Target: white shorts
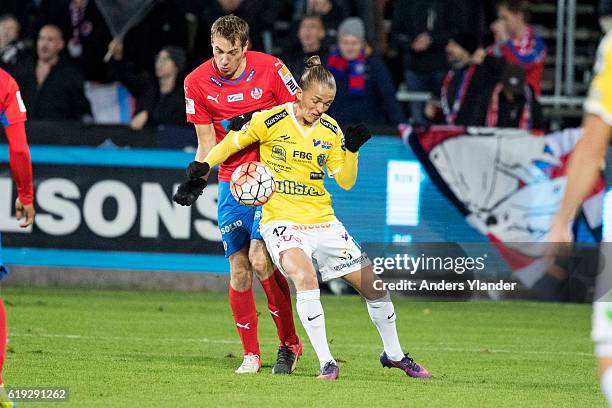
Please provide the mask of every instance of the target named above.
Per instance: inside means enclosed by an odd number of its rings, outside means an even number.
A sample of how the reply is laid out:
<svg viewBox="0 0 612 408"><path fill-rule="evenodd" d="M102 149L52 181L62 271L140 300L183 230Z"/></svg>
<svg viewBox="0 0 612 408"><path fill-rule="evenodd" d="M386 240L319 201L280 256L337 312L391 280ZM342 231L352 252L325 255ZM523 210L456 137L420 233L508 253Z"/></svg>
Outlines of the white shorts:
<svg viewBox="0 0 612 408"><path fill-rule="evenodd" d="M596 345L596 354L600 357L612 357L612 301L597 301L593 303L593 320L592 337Z"/></svg>
<svg viewBox="0 0 612 408"><path fill-rule="evenodd" d="M371 263L366 254L362 253L361 248L348 233L340 221L335 219L328 222L316 224L299 224L281 221L274 221L264 224L260 224L260 230L273 261L282 273L287 275L280 263L280 255L282 251L292 248L300 248L311 258L321 274L323 282L357 271Z"/></svg>

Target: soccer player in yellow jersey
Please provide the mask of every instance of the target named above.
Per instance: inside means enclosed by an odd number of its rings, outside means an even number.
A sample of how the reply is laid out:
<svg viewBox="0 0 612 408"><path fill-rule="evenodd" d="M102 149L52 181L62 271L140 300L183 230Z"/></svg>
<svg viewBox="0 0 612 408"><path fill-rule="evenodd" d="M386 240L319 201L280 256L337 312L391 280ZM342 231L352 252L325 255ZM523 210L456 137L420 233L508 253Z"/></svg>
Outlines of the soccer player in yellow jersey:
<svg viewBox="0 0 612 408"><path fill-rule="evenodd" d="M330 195L324 186L325 170L344 189L350 189L356 181L358 162L358 149L372 136L364 125L346 129L346 140L336 121L325 114L335 97L336 87L332 74L321 65L319 57L314 55L307 62L306 69L301 78L296 101L254 114L250 122L239 132L231 133L206 156L201 176L205 176L209 169L236 152L259 141L261 160L275 172L276 192L264 206L261 223L261 231L269 252L278 268L293 281L297 289L296 306L301 321L320 362L320 379L337 379L339 374L338 366L330 351L326 337L325 320L313 259L315 260L324 281L341 277L359 291L366 301L369 314L382 339L384 350L379 359L384 367L400 369L411 377L424 378L432 377L428 371L403 352L396 329L394 308L387 291L374 284L379 279L373 272L371 263L334 214Z"/></svg>
<svg viewBox="0 0 612 408"><path fill-rule="evenodd" d="M584 104L583 133L574 150L569 163L566 189L560 209L553 223L549 237L550 242L571 242L572 238L569 226L580 205L590 192L598 177L609 145L612 140L612 0L603 0L600 5L600 22L606 34L599 46L595 68L595 76L591 84L588 95ZM593 324L592 336L595 342L600 368L602 389L612 408L612 267L607 257L603 272L598 277L597 288L594 301ZM604 244L605 255L610 244Z"/></svg>

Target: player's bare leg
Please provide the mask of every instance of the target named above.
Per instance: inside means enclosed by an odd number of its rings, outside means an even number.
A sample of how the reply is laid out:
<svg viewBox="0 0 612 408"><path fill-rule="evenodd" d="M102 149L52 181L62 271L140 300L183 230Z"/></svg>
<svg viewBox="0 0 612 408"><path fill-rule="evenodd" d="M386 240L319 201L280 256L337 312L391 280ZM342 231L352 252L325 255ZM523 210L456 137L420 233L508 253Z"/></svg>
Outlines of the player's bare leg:
<svg viewBox="0 0 612 408"><path fill-rule="evenodd" d="M251 240L249 251L249 260L266 294L270 314L275 323L280 343L276 362L272 370L273 374L291 374L295 369L298 360L302 353L302 345L296 333L295 328L289 287L285 278L274 266L266 248L265 243L261 240Z"/></svg>
<svg viewBox="0 0 612 408"><path fill-rule="evenodd" d="M607 399L608 403L612 407L612 356L607 357L600 357L598 359L601 378L601 382L602 390Z"/></svg>
<svg viewBox="0 0 612 408"><path fill-rule="evenodd" d="M311 259L302 249L290 248L280 253L280 262L283 269L296 286L296 308L301 321L320 362L321 373L318 378L327 379L337 379L339 375L337 364L330 352L326 337L325 316L320 300L320 293L316 273Z"/></svg>
<svg viewBox="0 0 612 408"><path fill-rule="evenodd" d="M257 331L258 318L252 290L252 268L249 260L248 251L248 247L245 247L229 256L230 272L230 282L229 295L230 305L238 333L240 337L243 348L243 361L240 367L236 371L236 373L255 373L259 371L260 365L260 350Z"/></svg>
<svg viewBox="0 0 612 408"><path fill-rule="evenodd" d="M399 341L396 326L396 316L393 304L387 291L382 289L382 282L378 276L374 274L372 266L370 265L358 271L347 274L342 278L360 293L365 298L369 315L372 321L378 330L383 343L384 350L380 357L381 364L385 367L392 368L398 368L405 372L409 376L417 378L429 378L431 375L426 368L416 363L409 355L404 353Z"/></svg>

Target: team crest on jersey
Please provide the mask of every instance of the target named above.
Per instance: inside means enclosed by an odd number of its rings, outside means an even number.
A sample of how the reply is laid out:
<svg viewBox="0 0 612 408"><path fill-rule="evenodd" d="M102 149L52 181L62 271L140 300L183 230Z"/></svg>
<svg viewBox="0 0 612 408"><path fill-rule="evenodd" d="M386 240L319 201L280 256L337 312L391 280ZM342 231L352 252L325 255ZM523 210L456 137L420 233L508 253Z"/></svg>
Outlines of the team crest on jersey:
<svg viewBox="0 0 612 408"><path fill-rule="evenodd" d="M253 77L256 72L255 69L251 69L251 70L245 80L246 83L247 81L247 83L251 81Z"/></svg>
<svg viewBox="0 0 612 408"><path fill-rule="evenodd" d="M269 128L279 121L288 116L288 112L285 110L282 111L277 113L265 120L265 124L267 128Z"/></svg>
<svg viewBox="0 0 612 408"><path fill-rule="evenodd" d="M326 157L325 154L319 154L317 157L317 164L321 167L323 167L326 161Z"/></svg>
<svg viewBox="0 0 612 408"><path fill-rule="evenodd" d="M298 89L298 85L293 76L287 67L283 64L279 70L277 71L283 82L291 95L295 95Z"/></svg>
<svg viewBox="0 0 612 408"><path fill-rule="evenodd" d="M274 145L272 148L272 152L271 156L273 159L280 160L285 162L286 160L286 152L285 148L279 145Z"/></svg>
<svg viewBox="0 0 612 408"><path fill-rule="evenodd" d="M324 126L329 129L335 134L339 131L338 130L337 126L328 121L323 118L320 118L320 123Z"/></svg>
<svg viewBox="0 0 612 408"><path fill-rule="evenodd" d="M223 86L222 82L218 80L218 79L211 75L210 78L211 82L212 82L219 87L223 87Z"/></svg>
<svg viewBox="0 0 612 408"><path fill-rule="evenodd" d="M262 96L263 95L263 91L262 89L258 87L254 87L251 91L250 96L251 94L251 98L255 100L259 100Z"/></svg>

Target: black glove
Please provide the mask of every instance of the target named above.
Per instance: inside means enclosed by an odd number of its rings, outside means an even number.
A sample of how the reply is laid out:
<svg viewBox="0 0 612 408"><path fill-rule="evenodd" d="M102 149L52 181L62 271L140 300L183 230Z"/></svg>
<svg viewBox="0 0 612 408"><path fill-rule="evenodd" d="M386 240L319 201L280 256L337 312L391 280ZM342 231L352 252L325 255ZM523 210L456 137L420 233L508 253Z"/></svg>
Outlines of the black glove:
<svg viewBox="0 0 612 408"><path fill-rule="evenodd" d="M210 171L210 167L208 163L204 162L192 161L188 166L186 170L187 176L190 180L194 180L198 179L203 176L204 176Z"/></svg>
<svg viewBox="0 0 612 408"><path fill-rule="evenodd" d="M232 119L222 121L223 128L227 131L240 131L244 125L250 121L254 113L260 110L255 110L250 112L239 115L231 118Z"/></svg>
<svg viewBox="0 0 612 408"><path fill-rule="evenodd" d="M345 146L350 152L357 153L360 147L368 141L372 136L368 128L363 124L359 124L356 126L350 126L346 129L345 134Z"/></svg>
<svg viewBox="0 0 612 408"><path fill-rule="evenodd" d="M176 192L173 197L173 201L183 206L191 206L198 198L202 193L207 184L206 180L200 179L190 180L184 183L180 184Z"/></svg>

